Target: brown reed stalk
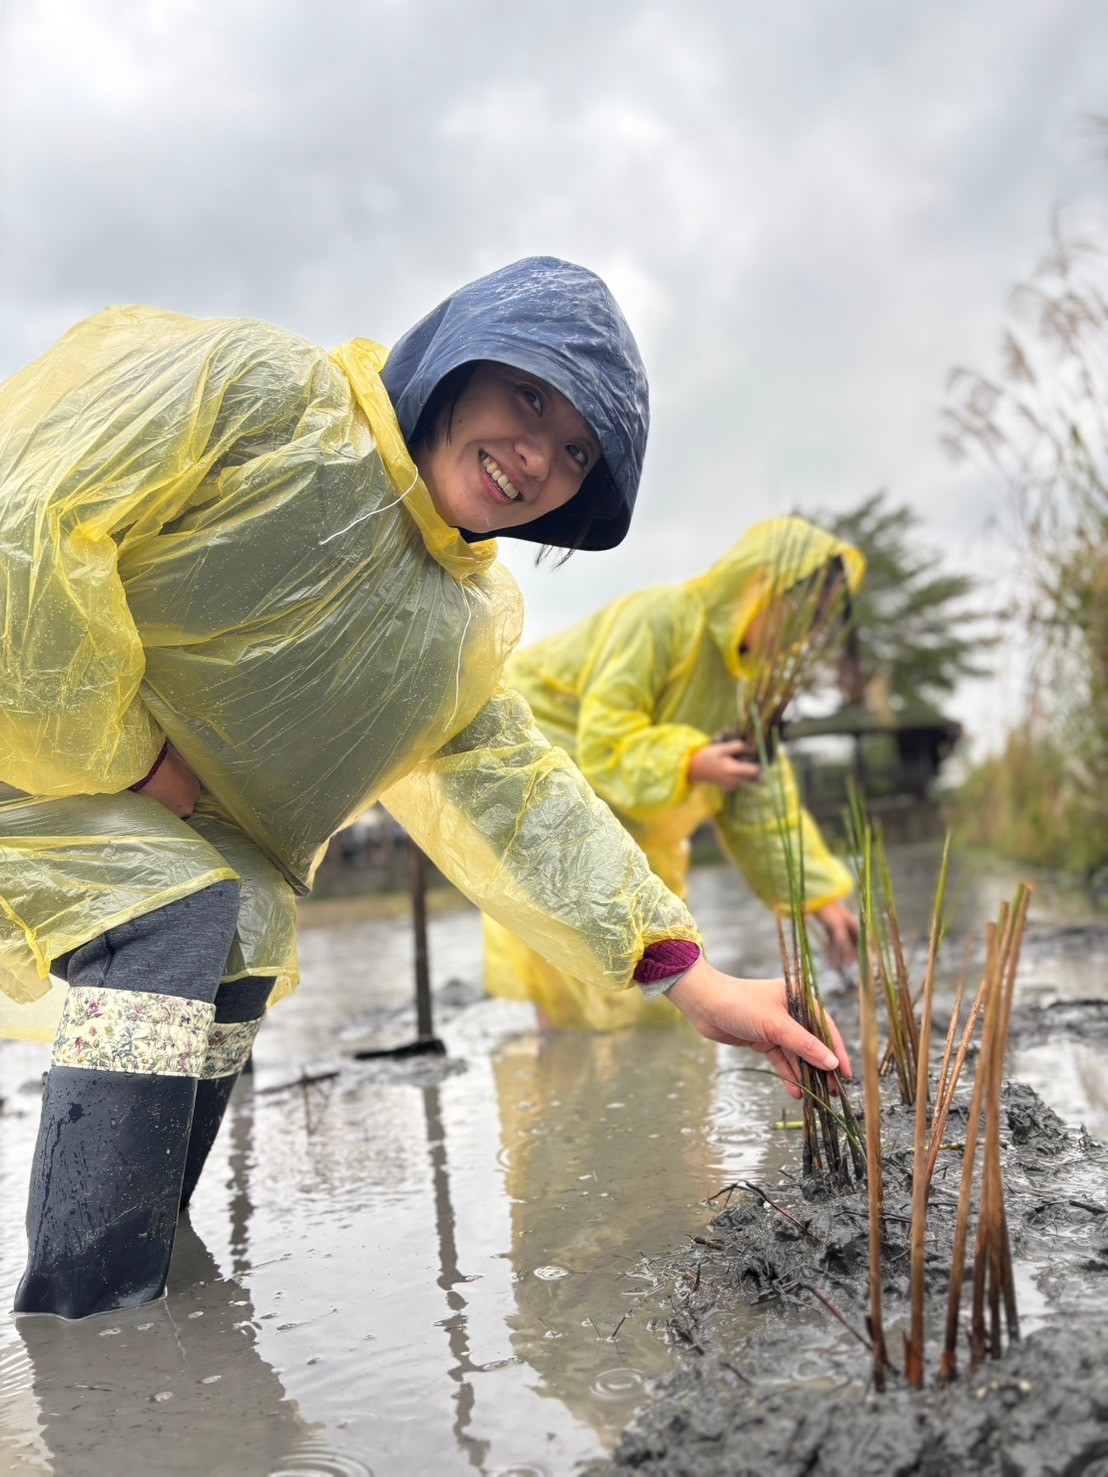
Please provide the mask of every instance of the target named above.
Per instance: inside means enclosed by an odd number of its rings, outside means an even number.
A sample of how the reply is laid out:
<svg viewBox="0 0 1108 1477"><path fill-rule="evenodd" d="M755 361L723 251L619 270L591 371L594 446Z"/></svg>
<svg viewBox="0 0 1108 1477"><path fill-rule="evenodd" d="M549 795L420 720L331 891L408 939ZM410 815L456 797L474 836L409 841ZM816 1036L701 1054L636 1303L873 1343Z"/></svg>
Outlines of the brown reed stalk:
<svg viewBox="0 0 1108 1477"><path fill-rule="evenodd" d="M983 1036L976 1074L982 1085L981 1108L983 1116L981 1184L972 1281L972 1310L970 1330L971 1363L976 1366L985 1356L988 1339L986 1312L988 1297L988 1268L994 1211L993 1206L994 1187L986 1146L991 1132L995 1097L993 1088L991 1066L995 1059L995 1045L1003 984L1005 954L1010 925L1010 912L1006 903L1002 908L994 937L993 974L986 1006Z"/></svg>
<svg viewBox="0 0 1108 1477"><path fill-rule="evenodd" d="M952 1051L963 1001L964 981L960 978L946 1036L935 1095L932 1122L932 1138L934 1133L934 1118L938 1105L943 1099L946 1090L948 1074L950 1070Z"/></svg>
<svg viewBox="0 0 1108 1477"><path fill-rule="evenodd" d="M1001 1172L1000 1115L1003 1080L1017 972L1032 890L1026 883L1018 889L1013 908L1013 920L1008 946L1001 1000L1001 1011L993 1068L994 1133L986 1146L994 1182L994 1275L1004 1302L1007 1331L1010 1341L1019 1340L1019 1324ZM995 1353L999 1355L999 1327L995 1337Z"/></svg>
<svg viewBox="0 0 1108 1477"><path fill-rule="evenodd" d="M932 1125L927 1164L928 1183L930 1184L945 1133L950 1109L953 1103L955 1092L985 997L986 977L983 977L966 1022L948 1079L937 1094L932 1117Z"/></svg>
<svg viewBox="0 0 1108 1477"><path fill-rule="evenodd" d="M860 891L861 912L859 941L860 1005L865 1111L866 1171L868 1207L870 1302L867 1325L873 1348L873 1377L876 1390L881 1393L885 1387L885 1373L888 1362L882 1310L881 1244L884 1205L881 1142L881 1108L876 991L869 943L872 923L872 838L868 828L864 836L863 885Z"/></svg>
<svg viewBox="0 0 1108 1477"><path fill-rule="evenodd" d="M985 1086L985 1074L979 1070L975 1074L967 1125L951 1264L944 1346L940 1362L940 1379L947 1383L957 1375L957 1339L960 1305L972 1202L972 1193L982 1100ZM996 958L997 949L996 926L990 923L986 930L986 963L980 994L984 1002L985 1017L988 1021L997 981Z"/></svg>
<svg viewBox="0 0 1108 1477"><path fill-rule="evenodd" d="M907 1096L902 1087L902 1101L911 1104L915 1099L915 1082L919 1044L919 1026L909 981L909 974L904 953L903 942L883 832L877 829L878 861L881 875L882 889L895 964L895 990L893 995L896 1018L902 1043L903 1063L903 1076L907 1089Z"/></svg>
<svg viewBox="0 0 1108 1477"><path fill-rule="evenodd" d="M1002 907L997 924L988 927L985 978L978 998L983 1000L985 1025L970 1107L954 1243L944 1346L939 1377L947 1382L957 1375L957 1338L977 1143L983 1117L985 1126L982 1154L981 1187L973 1271L971 1327L969 1333L971 1363L980 1363L987 1350L995 1356L1001 1352L1000 1305L1002 1300L1009 1339L1019 1340L1019 1325L1003 1191L1000 1154L1000 1114L1003 1073L1015 983L1031 891L1025 884L1018 890L1013 905Z"/></svg>
<svg viewBox="0 0 1108 1477"><path fill-rule="evenodd" d="M926 1175L926 1143L928 1096L928 1072L935 972L943 933L943 917L950 856L951 838L949 833L945 841L932 919L928 958L921 1003L916 1089L910 1270L910 1329L905 1338L905 1374L915 1388L922 1388L924 1355L924 1306L925 1238L929 1187Z"/></svg>

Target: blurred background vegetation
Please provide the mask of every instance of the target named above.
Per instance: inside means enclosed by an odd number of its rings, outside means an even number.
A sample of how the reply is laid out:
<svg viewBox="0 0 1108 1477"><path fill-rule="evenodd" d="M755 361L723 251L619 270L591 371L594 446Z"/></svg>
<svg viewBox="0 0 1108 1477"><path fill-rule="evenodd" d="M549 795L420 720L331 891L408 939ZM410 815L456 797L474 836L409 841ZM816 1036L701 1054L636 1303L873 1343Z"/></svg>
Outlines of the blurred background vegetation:
<svg viewBox="0 0 1108 1477"><path fill-rule="evenodd" d="M1050 249L1033 277L1016 289L1002 337L1001 361L993 374L959 368L953 373L944 415L947 444L954 455L981 458L993 468L1004 492L1004 528L1018 543L1020 578L1006 640L1026 642L1030 671L1025 713L999 753L972 768L959 795L958 812L967 837L1020 860L1058 867L1108 886L1108 279L1106 241L1072 233L1057 221Z"/></svg>

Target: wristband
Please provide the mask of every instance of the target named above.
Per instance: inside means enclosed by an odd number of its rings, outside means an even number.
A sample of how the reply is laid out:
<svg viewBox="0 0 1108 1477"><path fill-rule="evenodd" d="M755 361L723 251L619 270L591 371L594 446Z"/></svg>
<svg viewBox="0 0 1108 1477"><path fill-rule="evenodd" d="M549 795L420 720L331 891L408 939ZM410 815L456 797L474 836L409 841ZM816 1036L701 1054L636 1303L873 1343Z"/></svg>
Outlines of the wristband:
<svg viewBox="0 0 1108 1477"><path fill-rule="evenodd" d="M167 757L169 749L168 739L163 744L153 765L146 775L138 782L128 787L131 792L138 792L152 779Z"/></svg>

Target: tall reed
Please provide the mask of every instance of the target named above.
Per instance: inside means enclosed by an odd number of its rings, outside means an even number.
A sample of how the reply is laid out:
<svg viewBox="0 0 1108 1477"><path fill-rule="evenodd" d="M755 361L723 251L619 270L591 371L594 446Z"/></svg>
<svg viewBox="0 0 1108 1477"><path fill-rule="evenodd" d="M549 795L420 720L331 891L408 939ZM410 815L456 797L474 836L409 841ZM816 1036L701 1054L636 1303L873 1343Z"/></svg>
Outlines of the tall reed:
<svg viewBox="0 0 1108 1477"><path fill-rule="evenodd" d="M951 842L948 834L944 847L932 916L928 956L921 1005L916 1085L910 1275L910 1328L905 1340L905 1371L910 1383L917 1387L922 1386L924 1354L924 1263L929 1184L926 1168L928 1089L928 1073L935 975L942 936Z"/></svg>
<svg viewBox="0 0 1108 1477"><path fill-rule="evenodd" d="M884 1204L881 1128L880 1066L878 1049L877 994L870 943L872 935L872 832L866 827L863 835L862 882L859 890L860 904L859 966L860 978L860 1006L864 1094L868 1208L870 1308L866 1323L873 1349L873 1376L875 1388L880 1392L885 1389L885 1375L888 1362L882 1308L881 1250Z"/></svg>
<svg viewBox="0 0 1108 1477"><path fill-rule="evenodd" d="M875 1387L883 1390L889 1365L884 1330L880 1255L884 1206L877 1000L884 999L902 1099L909 1052L914 1059L913 1160L909 1282L909 1328L904 1339L906 1379L917 1389L923 1385L925 1366L925 1254L931 1186L954 1100L979 1022L982 1033L968 1117L953 1250L940 1378L948 1381L956 1375L956 1348L979 1142L982 1146L978 1221L973 1264L970 1345L973 1362L1002 1351L1002 1323L1010 1341L1019 1339L1019 1325L1001 1172L1001 1092L1016 976L1031 891L1025 884L986 931L985 971L966 1017L962 1021L968 956L963 962L933 1094L929 1069L937 968L945 926L952 842L947 838L937 880L926 968L919 992L919 1022L915 1022L907 970L897 961L899 930L884 849L860 795L852 793L848 822L860 903L859 966L870 1260L868 1326L873 1347Z"/></svg>

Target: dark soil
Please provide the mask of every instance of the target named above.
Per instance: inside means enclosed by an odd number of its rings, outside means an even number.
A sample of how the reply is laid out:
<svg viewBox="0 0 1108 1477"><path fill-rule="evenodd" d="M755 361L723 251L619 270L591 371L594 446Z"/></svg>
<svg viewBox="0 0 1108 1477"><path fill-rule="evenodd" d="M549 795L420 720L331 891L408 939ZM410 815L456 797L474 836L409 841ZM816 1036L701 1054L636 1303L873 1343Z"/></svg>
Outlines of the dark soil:
<svg viewBox="0 0 1108 1477"><path fill-rule="evenodd" d="M687 1357L622 1439L611 1460L590 1471L704 1477L740 1474L965 1474L1108 1475L1108 1151L1082 1131L1074 1133L1026 1085L1011 1082L1005 1090L1004 1167L1007 1212L1017 1279L1025 1305L1025 1336L1000 1358L970 1369L964 1330L968 1322L969 1275L964 1290L959 1380L945 1388L937 1380L968 1092L953 1109L945 1138L956 1146L939 1156L928 1219L926 1389L916 1393L894 1372L883 1395L871 1389L872 1356L813 1297L816 1289L859 1331L864 1331L868 1297L868 1230L864 1188L838 1192L794 1179L761 1188L798 1226L746 1188L720 1213L698 1243L666 1260L677 1289L666 1334ZM910 1111L890 1102L883 1116L886 1216L882 1258L887 1345L893 1363L899 1367L907 1306L912 1154ZM744 1315L752 1332L735 1348L732 1331Z"/></svg>

